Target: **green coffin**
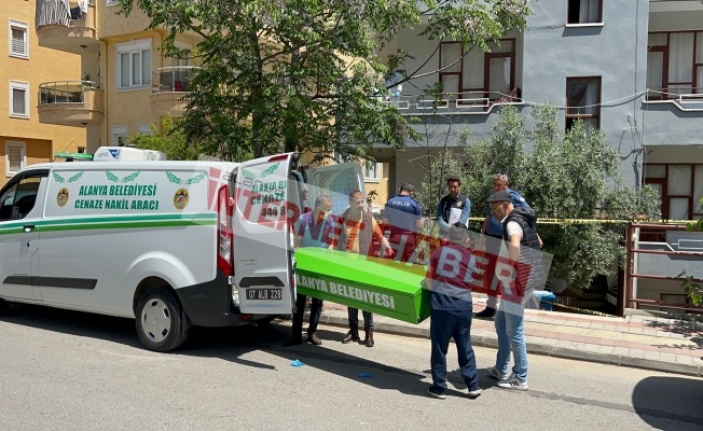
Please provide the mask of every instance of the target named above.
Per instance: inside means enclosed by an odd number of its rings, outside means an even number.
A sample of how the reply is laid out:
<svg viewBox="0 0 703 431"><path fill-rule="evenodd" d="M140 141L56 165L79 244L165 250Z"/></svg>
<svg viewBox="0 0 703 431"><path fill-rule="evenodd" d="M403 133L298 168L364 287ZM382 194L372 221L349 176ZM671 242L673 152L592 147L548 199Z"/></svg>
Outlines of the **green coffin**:
<svg viewBox="0 0 703 431"><path fill-rule="evenodd" d="M426 267L419 265L404 264L390 260L364 256L352 253L316 248L300 248L295 251L297 291L304 295L345 305L414 324L421 322L430 315L430 293L421 286L425 277Z"/></svg>

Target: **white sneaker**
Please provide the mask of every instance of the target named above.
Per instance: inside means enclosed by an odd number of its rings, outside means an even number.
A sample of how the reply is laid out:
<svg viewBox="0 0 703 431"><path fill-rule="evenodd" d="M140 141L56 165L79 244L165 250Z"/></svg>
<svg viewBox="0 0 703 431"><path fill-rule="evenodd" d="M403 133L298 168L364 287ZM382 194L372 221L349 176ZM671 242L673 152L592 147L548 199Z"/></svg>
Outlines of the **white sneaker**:
<svg viewBox="0 0 703 431"><path fill-rule="evenodd" d="M499 381L505 381L509 378L509 374L503 373L499 371L496 367L494 367L490 369L489 374L490 376Z"/></svg>
<svg viewBox="0 0 703 431"><path fill-rule="evenodd" d="M482 393L482 388L478 387L480 388L478 388L474 390L469 390L468 393L468 397L471 399L475 399L479 397Z"/></svg>
<svg viewBox="0 0 703 431"><path fill-rule="evenodd" d="M503 389L525 391L529 388L527 382L520 379L516 376L513 373L508 379L503 381L499 381L497 385L498 387Z"/></svg>

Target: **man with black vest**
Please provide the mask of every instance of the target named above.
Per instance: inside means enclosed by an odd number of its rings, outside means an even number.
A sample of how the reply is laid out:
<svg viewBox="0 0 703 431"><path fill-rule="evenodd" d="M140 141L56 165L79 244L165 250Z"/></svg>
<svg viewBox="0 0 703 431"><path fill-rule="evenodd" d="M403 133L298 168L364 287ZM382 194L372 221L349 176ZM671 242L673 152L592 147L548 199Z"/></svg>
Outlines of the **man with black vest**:
<svg viewBox="0 0 703 431"><path fill-rule="evenodd" d="M492 214L490 206L487 204L486 209L487 211L486 218L483 224L481 232L483 236L482 241L487 253L495 255L499 254L503 236L503 227L500 221ZM511 195L514 208L523 207L529 207L529 205L521 195L509 187L508 178L507 174L499 173L493 177L493 194L502 191L507 191ZM475 317L484 319L494 317L497 309L497 296L488 295L485 309L475 314ZM491 237L490 239L485 237Z"/></svg>
<svg viewBox="0 0 703 431"><path fill-rule="evenodd" d="M467 196L460 192L461 186L461 179L456 175L449 175L446 180L448 192L438 203L437 218L440 229L440 237L445 238L449 229L454 223L459 222L467 226L467 228L471 209L471 204L470 200Z"/></svg>
<svg viewBox="0 0 703 431"><path fill-rule="evenodd" d="M514 280L505 282L501 287L503 295L495 317L495 324L498 340L498 349L495 366L488 373L498 381L499 388L524 391L528 389L527 377L528 365L526 343L524 333L524 304L532 296L537 280L541 279L541 268L539 256L542 242L536 230L536 214L534 209L526 207L515 208L511 194L507 191L498 191L490 196L487 201L493 214L503 224L503 238L508 247L509 265L513 266ZM514 359L512 374L508 374L511 351Z"/></svg>

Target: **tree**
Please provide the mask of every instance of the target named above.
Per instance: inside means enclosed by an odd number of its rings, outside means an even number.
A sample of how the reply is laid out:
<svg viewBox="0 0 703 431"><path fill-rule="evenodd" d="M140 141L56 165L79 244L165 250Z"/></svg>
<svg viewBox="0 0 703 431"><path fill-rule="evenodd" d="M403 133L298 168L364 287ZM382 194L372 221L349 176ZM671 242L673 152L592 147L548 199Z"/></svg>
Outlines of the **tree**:
<svg viewBox="0 0 703 431"><path fill-rule="evenodd" d="M147 134L141 133L129 139L129 144L135 145L138 148L159 151L165 154L169 160L197 160L200 154L200 147L189 142L170 116L162 119L162 125L161 132L158 131L155 125L151 125L152 134Z"/></svg>
<svg viewBox="0 0 703 431"><path fill-rule="evenodd" d="M463 190L472 199L472 217L485 217L485 200L490 193L492 175L499 172L508 174L512 188L519 191L542 218L594 220L593 223L561 223L539 224L538 230L545 243L544 251L553 255L549 278L555 280L565 280L570 287L577 292L589 287L591 280L598 274L609 275L613 270L613 263L623 261L624 249L620 242L624 232L624 224L597 222L604 219L631 220L640 215L650 218L658 218L658 198L655 191L649 187L632 189L623 185L619 175L620 154L607 144L601 131L587 128L580 120L564 135L559 131L556 107L548 106L533 107L534 129L527 132L524 122L513 106L503 106L494 128L494 134L489 141L474 143L460 140L458 147L445 150L452 156L438 157L431 167L435 177L441 177L436 172L454 170L463 174ZM423 205L435 205L442 193L419 193ZM533 148L529 154L525 150L528 144Z"/></svg>
<svg viewBox="0 0 703 431"><path fill-rule="evenodd" d="M323 156L334 151L365 157L372 145L380 143L401 149L406 140L418 138L405 119L392 104L383 103L382 97L387 94L386 83L391 76L402 77L393 84L415 78L418 71L407 71L404 65L409 56L401 51L381 55L400 30L418 25L423 18L427 25L421 34L439 45L442 40L458 41L465 45L488 49L487 42L496 40L512 29L524 27L528 0L432 0L421 2L410 0L371 1L357 0L121 0L122 11L127 15L137 6L151 19L150 28L166 28L170 32L163 45L168 56L179 52L174 43L177 35L187 31L203 37L196 47L201 66L195 73L183 124L186 138L203 142L205 151L223 153L222 144L249 149L256 157L273 152L311 150Z"/></svg>
<svg viewBox="0 0 703 431"><path fill-rule="evenodd" d="M685 271L677 276L680 277L684 276L686 280L683 284L684 290L695 306L703 304L703 284L692 276L688 276ZM703 231L703 218L701 218L695 222L691 222L687 224L687 232L699 231ZM701 212L703 212L703 197L700 201L701 207Z"/></svg>

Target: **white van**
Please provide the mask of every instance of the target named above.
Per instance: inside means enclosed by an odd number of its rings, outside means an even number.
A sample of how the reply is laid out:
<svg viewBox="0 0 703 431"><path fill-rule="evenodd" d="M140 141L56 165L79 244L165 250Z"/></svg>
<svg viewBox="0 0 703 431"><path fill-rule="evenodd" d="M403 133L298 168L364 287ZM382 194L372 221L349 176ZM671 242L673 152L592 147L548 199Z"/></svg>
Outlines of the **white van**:
<svg viewBox="0 0 703 431"><path fill-rule="evenodd" d="M204 161L132 161L134 156L110 162L104 154L95 161L30 165L19 172L0 190L0 312L12 302L35 304L136 319L138 337L148 349L159 351L173 350L184 342L192 326L220 327L272 320L274 316L291 314L295 301L294 263L290 227L304 205L302 199L305 180L297 168L299 153L287 153L240 163ZM325 186L363 189L363 177L356 163L318 168L308 172L307 180L326 182ZM97 154L111 149L102 147Z"/></svg>

